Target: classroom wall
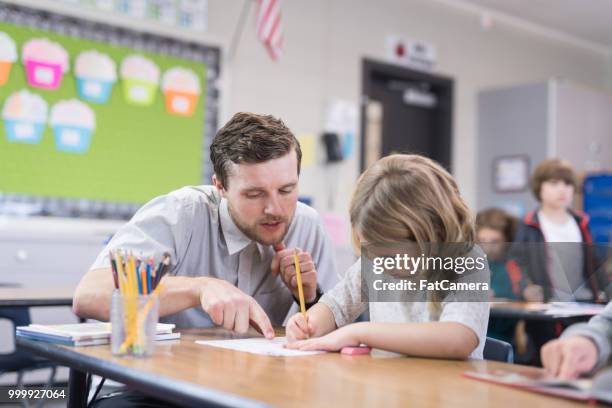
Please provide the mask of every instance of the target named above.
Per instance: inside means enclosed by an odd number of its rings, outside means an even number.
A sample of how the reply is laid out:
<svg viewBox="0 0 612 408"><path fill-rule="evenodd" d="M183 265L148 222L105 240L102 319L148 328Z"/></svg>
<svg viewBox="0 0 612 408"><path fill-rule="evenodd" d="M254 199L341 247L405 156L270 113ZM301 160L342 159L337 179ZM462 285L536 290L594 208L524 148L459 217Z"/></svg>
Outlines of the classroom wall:
<svg viewBox="0 0 612 408"><path fill-rule="evenodd" d="M569 41L567 36L550 35L548 30L525 29L494 19L492 28L485 32L480 28L478 16L448 0L380 0L375 2L364 0L286 0L283 4L283 26L285 34L285 53L279 62L272 62L255 35L255 1L251 2L250 13L234 58L223 63L221 124L237 111L244 110L274 114L283 118L296 133L319 133L324 125L326 104L334 97L358 103L360 94L360 67L363 56L385 59L384 43L386 34L395 34L426 41L436 46L438 55L436 71L455 78L455 90L453 171L468 202L475 206L477 178L476 174L477 92L482 88L523 83L554 77L564 78L596 87L609 86L610 66L609 52L574 41ZM10 0L19 3L74 14L83 17L213 44L221 46L224 53L228 50L242 6L252 0L209 0L208 32L204 34L160 26L146 21L131 21L125 17L77 9L55 1L39 0ZM346 163L329 167L320 164L304 170L301 186L303 194L313 196L315 207L322 211L345 212L352 185L358 174L358 160L354 157Z"/></svg>
<svg viewBox="0 0 612 408"><path fill-rule="evenodd" d="M556 156L562 157L568 160L580 171L589 171L594 172L612 169L612 146L610 146L610 136L612 132L612 92L602 92L586 87L563 83L557 86L556 91L557 96L556 117L557 122L556 129L558 136L557 141L554 147Z"/></svg>
<svg viewBox="0 0 612 408"><path fill-rule="evenodd" d="M537 202L528 188L518 192L498 192L494 187L494 161L503 156L518 155L528 157L530 172L545 158L560 157L570 162L579 174L612 169L612 151L608 145L612 128L612 120L609 114L612 110L612 92L564 81L549 80L540 82L482 90L478 96L478 191L477 209L488 207L504 207L520 217L536 206ZM580 188L575 201L576 208L583 208Z"/></svg>
<svg viewBox="0 0 612 408"><path fill-rule="evenodd" d="M534 169L537 163L549 157L547 136L549 129L549 82L539 82L507 88L503 87L482 91L478 96L478 108L479 112L477 154L479 158L477 170L477 210L490 207L502 207L520 217L536 206L537 202L529 188L519 192L498 192L494 187L494 160L500 157L520 155L528 158L530 169Z"/></svg>
<svg viewBox="0 0 612 408"><path fill-rule="evenodd" d="M482 31L475 16L433 1L382 0L375 2L360 0L317 0L305 2L289 0L284 3L285 55L279 63L272 63L247 27L229 71L231 83L224 106L226 115L237 110L252 110L272 112L282 117L298 132L319 130L324 124L324 106L330 98L342 98L358 103L360 92L360 64L363 56L385 59L384 45L385 35L391 33L427 41L435 45L439 53L436 71L455 78L454 140L453 170L469 203L474 205L476 194L476 126L477 112L476 97L478 90L488 87L523 83L554 77L564 78L598 87L605 87L609 58L604 54L495 23L489 32ZM241 2L210 2L210 31L225 39L230 36ZM319 167L305 172L302 182L302 192L314 194L317 207L328 204L328 192L321 190L319 181L331 172ZM339 212L346 208L350 184L347 178L342 180L346 194L339 194L333 208ZM353 168L345 170L345 175L357 175L357 162Z"/></svg>

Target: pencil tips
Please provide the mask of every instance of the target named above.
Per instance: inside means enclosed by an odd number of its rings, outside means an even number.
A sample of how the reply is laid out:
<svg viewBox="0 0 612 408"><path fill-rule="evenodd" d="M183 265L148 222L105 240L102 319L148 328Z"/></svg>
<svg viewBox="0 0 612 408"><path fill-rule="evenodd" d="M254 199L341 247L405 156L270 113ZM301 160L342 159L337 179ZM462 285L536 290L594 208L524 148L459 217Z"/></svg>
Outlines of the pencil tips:
<svg viewBox="0 0 612 408"><path fill-rule="evenodd" d="M122 294L139 295L147 295L152 293L157 287L163 275L171 263L170 253L164 253L162 259L156 268L154 267L155 255L147 258L141 254L135 257L133 251L119 248L114 250L109 250L109 259L111 266L111 271L115 288L120 290Z"/></svg>

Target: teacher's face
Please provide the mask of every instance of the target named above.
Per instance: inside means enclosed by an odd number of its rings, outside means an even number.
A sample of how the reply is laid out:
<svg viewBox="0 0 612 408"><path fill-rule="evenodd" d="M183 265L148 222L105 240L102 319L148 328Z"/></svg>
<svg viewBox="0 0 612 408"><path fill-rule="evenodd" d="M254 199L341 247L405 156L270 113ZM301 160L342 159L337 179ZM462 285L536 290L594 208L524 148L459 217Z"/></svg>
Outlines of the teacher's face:
<svg viewBox="0 0 612 408"><path fill-rule="evenodd" d="M256 164L232 164L227 178L229 187L222 186L216 178L212 178L221 195L228 200L229 212L234 222L245 235L255 241L265 245L273 245L283 241L293 217L297 205L298 187L297 156L295 150L279 158Z"/></svg>

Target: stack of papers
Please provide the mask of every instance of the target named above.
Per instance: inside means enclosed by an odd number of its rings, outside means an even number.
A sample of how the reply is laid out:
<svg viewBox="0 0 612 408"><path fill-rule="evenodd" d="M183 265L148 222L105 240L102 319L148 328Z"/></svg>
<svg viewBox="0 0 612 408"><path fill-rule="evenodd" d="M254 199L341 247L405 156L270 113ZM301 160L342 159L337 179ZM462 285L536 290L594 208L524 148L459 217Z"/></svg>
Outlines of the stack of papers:
<svg viewBox="0 0 612 408"><path fill-rule="evenodd" d="M20 337L43 341L71 346L87 346L107 344L110 343L111 331L111 323L81 323L77 324L47 325L31 324L28 326L20 326L16 328L16 335ZM157 327L156 340L171 340L180 338L180 333L173 333L175 325L171 324L158 323Z"/></svg>

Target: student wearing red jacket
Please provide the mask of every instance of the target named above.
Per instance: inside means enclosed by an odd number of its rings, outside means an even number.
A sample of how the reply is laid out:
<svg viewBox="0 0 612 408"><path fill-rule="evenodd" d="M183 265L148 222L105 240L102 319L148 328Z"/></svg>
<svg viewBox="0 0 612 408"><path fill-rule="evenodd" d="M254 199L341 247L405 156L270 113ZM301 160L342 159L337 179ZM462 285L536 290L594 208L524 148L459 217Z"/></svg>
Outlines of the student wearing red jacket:
<svg viewBox="0 0 612 408"><path fill-rule="evenodd" d="M532 177L532 191L540 203L540 207L528 213L519 227L510 255L519 273L523 275L526 281L541 288L541 301L601 301L605 299L605 294L609 281L604 269L599 267L588 224L588 216L571 209L576 185L576 174L568 162L558 159L550 159L542 162L535 170Z"/></svg>
<svg viewBox="0 0 612 408"><path fill-rule="evenodd" d="M601 301L605 299L604 291L610 284L603 268L599 267L589 229L587 216L570 208L573 201L576 184L576 174L568 162L558 159L549 159L539 164L532 175L532 192L541 205L526 216L518 229L513 246L510 252L511 268L520 278L514 278L531 288L532 293L537 295L529 300L550 301ZM551 323L526 321L526 330L533 343L535 350L539 350L547 341L559 337L565 327L560 323ZM536 353L531 363L535 365L540 365L540 354Z"/></svg>

